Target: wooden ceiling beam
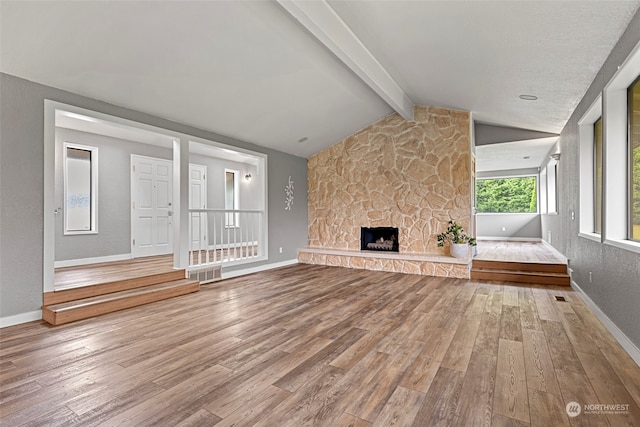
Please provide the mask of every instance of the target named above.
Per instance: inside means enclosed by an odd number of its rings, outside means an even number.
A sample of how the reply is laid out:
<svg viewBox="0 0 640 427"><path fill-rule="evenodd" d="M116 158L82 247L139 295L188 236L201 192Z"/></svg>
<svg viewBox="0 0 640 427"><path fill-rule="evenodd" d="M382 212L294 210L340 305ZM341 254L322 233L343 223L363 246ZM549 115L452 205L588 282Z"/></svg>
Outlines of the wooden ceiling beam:
<svg viewBox="0 0 640 427"><path fill-rule="evenodd" d="M407 120L413 120L413 112L414 104L408 96L380 63L326 1L282 0L277 0L281 7L287 12L312 34L319 41L333 53L392 108Z"/></svg>

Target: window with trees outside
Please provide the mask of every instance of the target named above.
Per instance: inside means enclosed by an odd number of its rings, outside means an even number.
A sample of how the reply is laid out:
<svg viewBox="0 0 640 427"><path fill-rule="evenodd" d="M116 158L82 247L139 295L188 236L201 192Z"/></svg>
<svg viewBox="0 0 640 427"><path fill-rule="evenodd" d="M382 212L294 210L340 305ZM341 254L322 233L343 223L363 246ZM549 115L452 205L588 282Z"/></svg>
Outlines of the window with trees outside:
<svg viewBox="0 0 640 427"><path fill-rule="evenodd" d="M527 176L523 177L500 178L484 179L478 179L476 183L476 201L478 213L537 213L537 181L535 176Z"/></svg>
<svg viewBox="0 0 640 427"><path fill-rule="evenodd" d="M629 165L630 177L629 206L630 210L629 215L629 240L640 241L640 77L629 87L628 95L629 109Z"/></svg>

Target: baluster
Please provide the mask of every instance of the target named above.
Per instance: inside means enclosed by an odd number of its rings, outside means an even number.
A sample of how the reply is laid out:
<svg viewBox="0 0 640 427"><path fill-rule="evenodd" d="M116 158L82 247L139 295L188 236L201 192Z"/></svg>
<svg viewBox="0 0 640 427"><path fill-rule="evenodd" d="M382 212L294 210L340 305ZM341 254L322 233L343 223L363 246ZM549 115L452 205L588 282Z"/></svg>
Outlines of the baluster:
<svg viewBox="0 0 640 427"><path fill-rule="evenodd" d="M214 216L214 259L215 263L220 261L219 257L218 248L220 238L218 232L219 215L220 214L216 212Z"/></svg>
<svg viewBox="0 0 640 427"><path fill-rule="evenodd" d="M230 261L230 230L231 224L233 219L227 211L228 219L227 230L226 249L226 258L227 262Z"/></svg>
<svg viewBox="0 0 640 427"><path fill-rule="evenodd" d="M201 234L206 233L207 238L209 234L208 221L208 212L203 212L200 214L201 222ZM209 264L210 260L209 239L204 239L205 243L205 253L206 263Z"/></svg>

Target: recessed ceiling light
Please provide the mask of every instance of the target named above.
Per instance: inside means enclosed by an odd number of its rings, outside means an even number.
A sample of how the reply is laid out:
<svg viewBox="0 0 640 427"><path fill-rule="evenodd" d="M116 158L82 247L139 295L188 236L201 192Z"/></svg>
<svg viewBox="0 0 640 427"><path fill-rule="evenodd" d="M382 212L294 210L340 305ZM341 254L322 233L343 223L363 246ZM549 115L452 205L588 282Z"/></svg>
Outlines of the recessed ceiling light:
<svg viewBox="0 0 640 427"><path fill-rule="evenodd" d="M308 140L308 136L307 138L306 136L301 138L298 141L298 143L303 143Z"/></svg>
<svg viewBox="0 0 640 427"><path fill-rule="evenodd" d="M538 97L534 95L521 94L523 95L519 95L519 98L523 100L533 101L538 99Z"/></svg>

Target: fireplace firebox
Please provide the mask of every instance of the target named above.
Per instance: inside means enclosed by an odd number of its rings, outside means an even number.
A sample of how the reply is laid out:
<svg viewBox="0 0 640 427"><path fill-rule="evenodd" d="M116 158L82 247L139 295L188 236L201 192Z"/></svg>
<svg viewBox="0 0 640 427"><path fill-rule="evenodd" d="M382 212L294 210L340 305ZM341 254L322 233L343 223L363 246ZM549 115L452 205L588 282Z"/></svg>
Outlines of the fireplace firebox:
<svg viewBox="0 0 640 427"><path fill-rule="evenodd" d="M377 227L373 228L361 227L361 250L386 251L399 252L398 228L390 227Z"/></svg>

